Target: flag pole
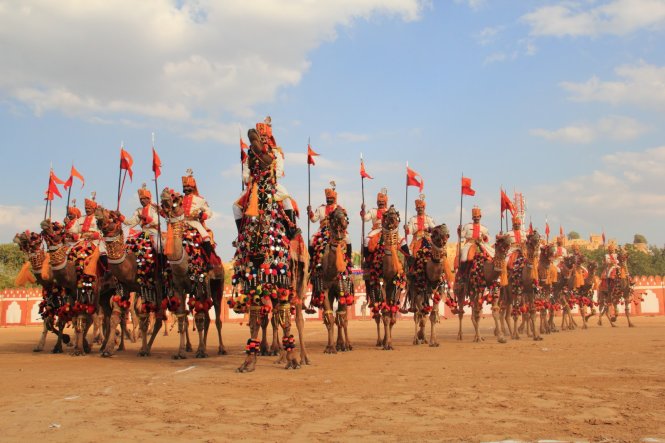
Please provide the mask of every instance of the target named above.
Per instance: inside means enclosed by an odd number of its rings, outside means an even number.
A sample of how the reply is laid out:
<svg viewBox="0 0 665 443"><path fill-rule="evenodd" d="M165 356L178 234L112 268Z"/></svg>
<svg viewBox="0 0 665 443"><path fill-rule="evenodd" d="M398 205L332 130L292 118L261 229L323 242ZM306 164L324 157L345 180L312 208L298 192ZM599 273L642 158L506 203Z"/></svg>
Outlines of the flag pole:
<svg viewBox="0 0 665 443"><path fill-rule="evenodd" d="M407 214L408 208L408 187L409 189L408 182L408 160L406 163L407 172L406 177L406 182L405 201L404 222L404 226L406 226L408 222ZM405 242L408 246L408 234L405 228L405 237L404 235Z"/></svg>
<svg viewBox="0 0 665 443"><path fill-rule="evenodd" d="M48 209L48 215L49 221L52 217L52 205L54 197L54 195L52 199L47 201ZM51 181L54 181L54 186L57 187L57 182L56 184L52 177L53 175L53 171L52 162L51 164L49 178L49 186Z"/></svg>
<svg viewBox="0 0 665 443"><path fill-rule="evenodd" d="M155 135L153 131L152 136L153 165L154 182L155 180L156 203L157 207L156 209L158 222L157 227L157 249L157 256L155 270L156 275L155 284L156 286L158 281L160 281L159 277L161 274L161 263L162 245L161 226L160 203L160 195L158 189L158 180L155 168L154 167L154 158L155 152L154 148L155 142Z"/></svg>
<svg viewBox="0 0 665 443"><path fill-rule="evenodd" d="M503 228L504 212L505 212L503 208L503 189L501 184L500 191L500 233L503 233ZM508 232L508 220L506 220L506 229Z"/></svg>
<svg viewBox="0 0 665 443"><path fill-rule="evenodd" d="M462 223L463 201L463 195L462 189L460 184L460 208L459 226L457 231L458 235L457 256L457 270L459 270L461 262L461 235ZM464 177L462 172L462 177L460 183Z"/></svg>
<svg viewBox="0 0 665 443"><path fill-rule="evenodd" d="M51 179L51 175L49 171L49 178L47 186L46 196L45 200L46 200L44 215L43 219L45 220L47 218L49 201L49 194ZM52 170L52 164L50 170L51 172Z"/></svg>
<svg viewBox="0 0 665 443"><path fill-rule="evenodd" d="M311 208L311 165L309 161L309 150L311 143L310 137L308 137L308 142L307 165L308 175L308 208ZM311 223L309 212L307 215L308 224L307 225L307 239L308 237L307 243L309 248L310 242L310 221Z"/></svg>
<svg viewBox="0 0 665 443"><path fill-rule="evenodd" d="M65 218L67 218L69 213L70 205L70 201L71 189L73 185L73 176L71 173L71 169L70 171L70 175L71 183L68 189L67 199L66 210ZM72 164L72 169L73 167L73 162Z"/></svg>
<svg viewBox="0 0 665 443"><path fill-rule="evenodd" d="M245 188L243 174L243 160L242 162L243 156L243 152L242 143L241 144L241 160L240 164L241 174L241 191L244 191ZM242 134L240 126L239 127L239 137L242 142L242 140Z"/></svg>
<svg viewBox="0 0 665 443"><path fill-rule="evenodd" d="M360 244L361 258L361 267L363 267L364 257L363 250L364 246L365 232L365 225L364 214L361 218L361 240ZM365 208L364 184L364 177L361 173L361 189L362 203L362 207ZM361 151L360 155L361 169L363 166L363 156Z"/></svg>
<svg viewBox="0 0 665 443"><path fill-rule="evenodd" d="M124 143L125 142L121 141L121 154L119 168L118 186L117 193L117 209L119 210L120 197L121 193L121 188L122 168L122 150L124 147Z"/></svg>

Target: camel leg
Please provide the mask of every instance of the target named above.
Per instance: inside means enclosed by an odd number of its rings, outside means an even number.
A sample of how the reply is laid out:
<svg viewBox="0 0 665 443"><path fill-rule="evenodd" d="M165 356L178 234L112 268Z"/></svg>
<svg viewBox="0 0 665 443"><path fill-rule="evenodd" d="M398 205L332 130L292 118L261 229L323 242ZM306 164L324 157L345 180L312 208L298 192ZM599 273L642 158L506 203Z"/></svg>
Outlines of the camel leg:
<svg viewBox="0 0 665 443"><path fill-rule="evenodd" d="M148 348L147 343L148 338L147 337L147 332L150 325L150 315L145 313L140 313L142 314L138 314L139 326L140 333L141 337L141 348L139 352L138 351L138 356L142 357L149 356Z"/></svg>
<svg viewBox="0 0 665 443"><path fill-rule="evenodd" d="M221 303L221 300L215 300L214 304L215 314L216 314L215 319L215 324L217 332L219 344L218 351L218 355L227 355L227 352L223 344L222 337L222 321L221 316L223 315Z"/></svg>
<svg viewBox="0 0 665 443"><path fill-rule="evenodd" d="M43 322L43 326L39 341L35 348L34 347L33 352L40 352L44 349L47 333L48 335L49 327L49 322L53 322L52 317L47 317Z"/></svg>
<svg viewBox="0 0 665 443"><path fill-rule="evenodd" d="M495 324L495 334L499 343L506 343L506 339L505 339L503 327L500 325L501 321L501 317L500 306L495 302L492 307L492 316L494 320Z"/></svg>
<svg viewBox="0 0 665 443"><path fill-rule="evenodd" d="M106 358L110 357L114 354L115 350L116 341L115 332L117 327L120 322L120 311L114 307L114 309L111 315L109 323L109 335L106 339L106 345L103 349L101 356Z"/></svg>
<svg viewBox="0 0 665 443"><path fill-rule="evenodd" d="M414 321L414 333L413 344L415 345L419 345L420 343L418 339L419 327L420 322L420 318L423 314L419 311L421 310L416 310L413 317Z"/></svg>
<svg viewBox="0 0 665 443"><path fill-rule="evenodd" d="M298 338L300 346L300 356L302 364L310 365L311 363L307 353L305 344L304 335L304 329L305 323L303 313L302 302L296 305L295 321L298 334Z"/></svg>
<svg viewBox="0 0 665 443"><path fill-rule="evenodd" d="M629 327L635 327L635 326L631 320L630 313L630 305L632 302L631 298L627 298L625 304L625 314L628 324Z"/></svg>
<svg viewBox="0 0 665 443"><path fill-rule="evenodd" d="M206 316L207 312L196 312L194 318L194 320L198 334L199 339L199 343L197 351L195 355L196 358L207 358L206 345L205 335L206 329ZM207 323L209 324L209 318Z"/></svg>
<svg viewBox="0 0 665 443"><path fill-rule="evenodd" d="M481 342L485 340L481 336L479 330L479 324L481 317L481 309L478 303L474 303L472 311L472 321L474 328L475 334L473 342Z"/></svg>
<svg viewBox="0 0 665 443"><path fill-rule="evenodd" d="M436 325L439 321L439 303L435 303L432 310L429 315L430 325L430 334L429 347L439 347L439 343L436 334ZM423 322L425 321L423 318Z"/></svg>
<svg viewBox="0 0 665 443"><path fill-rule="evenodd" d="M71 354L73 356L80 356L84 354L83 347L83 333L84 319L83 314L79 314L73 319L75 334L74 348Z"/></svg>
<svg viewBox="0 0 665 443"><path fill-rule="evenodd" d="M380 324L381 326L381 317L379 313L375 314L372 315L375 321L377 330L377 340L376 345L377 347L381 347L383 345L383 341L381 337Z"/></svg>
<svg viewBox="0 0 665 443"><path fill-rule="evenodd" d="M173 355L172 359L186 359L186 349L188 340L187 333L188 326L187 315L181 305L178 311L175 315L178 326L179 342L179 347L177 353Z"/></svg>
<svg viewBox="0 0 665 443"><path fill-rule="evenodd" d="M338 309L335 313L335 324L337 327L337 337L335 346L337 351L346 352L346 348L345 343L343 336L343 318L342 316L344 311L342 306L338 305Z"/></svg>
<svg viewBox="0 0 665 443"><path fill-rule="evenodd" d="M535 341L539 341L543 340L539 333L540 328L536 328L535 323L536 317L539 317L536 310L534 306L532 305L529 315L529 318L530 326L533 331L533 340Z"/></svg>
<svg viewBox="0 0 665 443"><path fill-rule="evenodd" d="M457 339L461 341L463 337L462 330L462 324L464 313L464 304L465 298L463 294L464 290L460 290L457 299L458 316L459 324Z"/></svg>
<svg viewBox="0 0 665 443"><path fill-rule="evenodd" d="M384 312L382 316L383 323L384 327L384 331L383 350L393 350L391 336L391 319L392 313L388 312Z"/></svg>
<svg viewBox="0 0 665 443"><path fill-rule="evenodd" d="M63 332L67 322L62 319L58 318L57 322L57 331L56 333L58 337L56 344L51 352L55 354L63 352L62 345L64 341L66 346L70 344L70 337L68 334L64 334Z"/></svg>
<svg viewBox="0 0 665 443"><path fill-rule="evenodd" d="M283 361L284 355L282 352L282 347L279 340L279 327L276 321L275 314L273 311L273 315L271 320L272 334L272 343L269 350L269 355L274 356L280 356L279 362L281 363ZM289 334L285 335L288 337Z"/></svg>
<svg viewBox="0 0 665 443"><path fill-rule="evenodd" d="M301 361L297 352L296 351L295 339L291 332L291 306L289 303L280 304L278 320L282 328L283 336L282 344L285 352L281 356L285 358L287 363L284 369L299 369L301 366ZM276 317L273 313L273 319Z"/></svg>
<svg viewBox="0 0 665 443"><path fill-rule="evenodd" d="M335 317L334 312L332 309L332 304L330 300L327 291L324 295L324 310L323 317L324 323L327 329L328 335L328 342L326 347L323 353L330 354L336 354L337 352L334 342L334 333Z"/></svg>
<svg viewBox="0 0 665 443"><path fill-rule="evenodd" d="M269 321L270 321L267 315L259 314L259 318L261 331L261 341L259 355L261 356L265 356L269 355L267 336L267 330Z"/></svg>
<svg viewBox="0 0 665 443"><path fill-rule="evenodd" d="M242 365L235 371L240 373L249 372L254 372L258 355L260 351L261 341L258 340L259 333L261 328L262 319L260 317L260 306L251 306L249 315L250 337L247 342L246 351L246 357Z"/></svg>
<svg viewBox="0 0 665 443"><path fill-rule="evenodd" d="M342 324L344 332L345 345L347 350L348 351L352 351L353 347L350 341L348 330L348 307L346 307L344 312L343 315L343 320Z"/></svg>

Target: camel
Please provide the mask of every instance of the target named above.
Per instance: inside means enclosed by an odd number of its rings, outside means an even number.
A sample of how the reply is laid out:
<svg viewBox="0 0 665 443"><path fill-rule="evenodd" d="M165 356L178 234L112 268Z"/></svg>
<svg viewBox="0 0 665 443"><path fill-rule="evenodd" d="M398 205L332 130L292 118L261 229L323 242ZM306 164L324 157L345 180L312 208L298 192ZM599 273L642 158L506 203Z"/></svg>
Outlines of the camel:
<svg viewBox="0 0 665 443"><path fill-rule="evenodd" d="M381 221L382 229L376 249L372 251L367 259L367 271L365 277L367 297L369 301L377 329L377 339L376 346L386 350L393 350L392 341L392 330L396 322L397 313L400 309L402 294L406 286L406 276L401 262L397 253L401 241L398 230L400 223L400 215L392 204L389 209L384 213ZM383 339L381 335L380 324L383 323Z"/></svg>
<svg viewBox="0 0 665 443"><path fill-rule="evenodd" d="M353 302L353 283L350 275L347 271L347 264L345 256L345 241L348 219L345 211L338 207L329 216L329 226L320 231L323 250L320 256L320 261L310 273L310 279L312 283L312 300L318 300L315 304L324 308L323 320L328 332L328 343L323 353L334 354L338 351L351 351L353 348L349 338L348 329L348 308ZM334 329L336 325L338 329L337 341L334 344ZM336 299L338 303L336 312L333 311L333 304Z"/></svg>
<svg viewBox="0 0 665 443"><path fill-rule="evenodd" d="M173 355L173 359L186 359L187 339L187 306L194 314L194 320L199 339L199 343L196 353L196 358L204 358L208 357L206 349L207 335L210 323L209 309L215 304L211 296L211 277L213 273L222 279L216 278L215 288L217 294L223 289L223 269L213 269L211 273L206 269L202 256L203 252L199 245L201 240L195 229L189 229L184 220L184 210L181 203L184 196L165 187L161 194L161 209L167 219L168 232L164 251L170 266L171 274L170 284L174 295L162 302L175 314L178 324L178 332L180 336L180 343L177 353ZM219 321L220 343L219 351L222 355L225 351L221 341L221 312L217 312ZM221 311L221 295L218 309Z"/></svg>
<svg viewBox="0 0 665 443"><path fill-rule="evenodd" d="M108 281L100 282L96 276L84 273L84 266L87 260L93 253L94 247L88 240L84 239L70 248L66 243L66 229L58 222L52 222L47 219L41 222L42 237L46 242L50 256L50 264L55 282L63 287L67 295L67 301L60 311L70 313L74 325L75 333L73 356L79 356L90 352L90 346L86 338L87 333L92 324L92 315L96 310L99 303L100 290L103 285L108 290Z"/></svg>
<svg viewBox="0 0 665 443"><path fill-rule="evenodd" d="M48 257L43 248L43 240L40 234L27 231L15 235L13 242L18 245L19 249L27 254L30 265L30 270L35 282L43 287L43 299L40 305L40 311L43 321L43 328L38 343L32 352L41 352L44 348L47 335L49 331L58 337L52 353L62 353L62 344L70 344L70 335L62 333L67 322L66 316L61 316L57 314L63 303L64 290L53 282L53 274L49 266Z"/></svg>
<svg viewBox="0 0 665 443"><path fill-rule="evenodd" d="M559 280L558 284L554 287L556 297L562 308L562 317L560 330L573 330L577 328L577 323L574 318L572 313L572 309L577 301L575 295L577 288L583 284L583 279L580 261L581 255L572 254L564 258Z"/></svg>
<svg viewBox="0 0 665 443"><path fill-rule="evenodd" d="M149 275L144 275L139 267L136 253L142 254L143 263L151 263L154 268L158 259L149 239L142 237L134 240L136 254L130 245L125 242L122 227L122 215L117 211L111 211L104 208L100 204L95 211L95 215L98 225L104 236L107 248L110 272L116 278L118 291L108 302L101 302L110 320L104 327L107 334L102 351L102 357L111 357L115 351L115 339L109 340L109 335L113 335L117 325L121 324L121 332L124 337L126 330L126 318L131 308L133 317L138 317L141 331L142 343L138 356L149 356L156 336L162 325L162 295L161 276L156 274L156 270ZM155 322L149 339L147 334L151 312L155 312ZM136 294L132 303L131 297L132 293Z"/></svg>
<svg viewBox="0 0 665 443"><path fill-rule="evenodd" d="M290 334L291 326L291 306L295 296L291 281L293 277L290 267L290 242L286 234L290 221L282 205L275 198L277 182L273 167L274 155L278 155L270 147L274 140L264 124L261 134L255 129L248 130L248 136L250 143L247 160L247 164L251 177L248 197L235 246L233 285L235 286L233 299L229 303L236 312L249 312L250 337L247 343L245 361L236 369L238 373L253 372L256 367L257 356L261 348L261 342L258 337L262 324L267 324L270 314L283 333L282 345L286 352L284 357L287 362L285 369L300 369L300 360L295 351L295 337ZM235 292L240 286L240 294Z"/></svg>
<svg viewBox="0 0 665 443"><path fill-rule="evenodd" d="M482 304L484 300L492 304L492 314L495 324L494 333L499 343L505 343L505 329L500 311L502 301L493 293L498 290L500 285L499 278L505 268L506 256L510 243L510 238L506 235L496 235L494 259L490 259L486 254L482 252L479 244L476 245L476 252L470 263L466 263L464 270L458 269L455 280L454 287L455 300L450 299L446 302L451 308L453 314L457 314L459 319L458 340L462 340L462 324L464 312L463 308L466 303L472 307L472 321L475 331L474 342L480 342L484 340L481 336L479 330L479 324L481 313ZM485 290L489 288L489 294L484 298Z"/></svg>
<svg viewBox="0 0 665 443"><path fill-rule="evenodd" d="M604 278L598 291L599 310L600 308L598 324L602 326L602 317L607 316L611 326L616 328L616 322L618 315L618 303L624 304L625 308L625 314L629 327L635 327L630 317L630 306L633 301L633 288L634 284L627 267L628 253L625 248L618 248L617 253L619 268L615 274L609 278ZM609 307L613 308L614 315L610 316Z"/></svg>
<svg viewBox="0 0 665 443"><path fill-rule="evenodd" d="M542 316L539 316L541 323L538 328L534 327L537 310L536 300L539 298L538 271L540 247L540 235L536 230L526 236L526 256L522 256L516 260L513 269L509 271L509 284L506 288L507 297L505 317L512 339L519 339L521 330L517 325L518 313L522 313L527 332L536 341L543 340L539 333L542 326ZM510 317L513 321L511 326Z"/></svg>
<svg viewBox="0 0 665 443"><path fill-rule="evenodd" d="M539 312L541 317L540 322L540 334L550 334L558 331L554 322L554 316L556 307L556 303L554 297L554 288L559 279L559 269L554 263L554 257L557 247L553 244L546 244L541 246L538 264L538 272L539 284L541 289L540 296L536 301Z"/></svg>
<svg viewBox="0 0 665 443"><path fill-rule="evenodd" d="M439 304L444 293L448 295L453 278L447 260L446 244L449 237L449 232L446 224L441 224L432 229L430 239L425 238L422 245L415 258L415 263L408 273L407 288L407 299L412 311L414 311L414 320L415 330L413 344L428 344L425 334L426 319L429 315L430 331L429 347L439 347L435 331L435 326L439 321Z"/></svg>
<svg viewBox="0 0 665 443"><path fill-rule="evenodd" d="M598 282L596 274L597 267L597 263L592 261L587 266L585 272L583 285L577 288L576 297L579 308L580 316L582 319L582 329L588 329L588 322L589 318L596 314L593 302L594 291L595 292L598 286L597 282ZM588 309L590 313L586 313Z"/></svg>

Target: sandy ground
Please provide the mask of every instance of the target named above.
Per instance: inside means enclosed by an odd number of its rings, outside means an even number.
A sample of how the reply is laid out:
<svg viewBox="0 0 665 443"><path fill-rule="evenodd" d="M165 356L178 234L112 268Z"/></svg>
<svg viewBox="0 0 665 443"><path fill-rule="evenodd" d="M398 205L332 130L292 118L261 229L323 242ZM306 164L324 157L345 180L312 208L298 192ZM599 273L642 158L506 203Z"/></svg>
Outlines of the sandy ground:
<svg viewBox="0 0 665 443"><path fill-rule="evenodd" d="M324 356L325 330L322 323L307 322L310 355L314 364L289 372L274 364L276 357L261 357L255 373L239 375L233 371L242 362L248 327L235 324L226 325L223 336L230 355L177 361L170 359L176 343L175 334L158 338L150 358L137 358L138 344L129 343L129 350L105 360L95 353L82 357L31 352L40 332L37 327L0 328L0 408L1 442L57 441L206 441L496 441L500 440L625 441L665 441L665 318L637 317L636 328L628 329L623 318L614 330L608 326L552 334L539 343L525 338L500 345L491 337L490 320L483 319L484 344L470 343L472 326L467 319L465 341L455 341L457 320L444 320L440 325L441 348L411 345L413 327L411 321L399 321L394 330L396 351L376 350L374 323L356 320L349 325L354 351ZM55 343L52 334L46 343L49 351ZM212 356L217 347L213 338L209 350Z"/></svg>

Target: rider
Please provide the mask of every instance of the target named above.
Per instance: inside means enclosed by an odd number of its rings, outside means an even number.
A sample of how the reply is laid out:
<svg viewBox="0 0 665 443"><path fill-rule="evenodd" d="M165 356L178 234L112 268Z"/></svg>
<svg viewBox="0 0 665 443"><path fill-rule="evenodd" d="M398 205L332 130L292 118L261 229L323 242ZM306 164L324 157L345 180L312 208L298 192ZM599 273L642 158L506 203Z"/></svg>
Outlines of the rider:
<svg viewBox="0 0 665 443"><path fill-rule="evenodd" d="M141 206L135 210L131 218L123 220L123 224L131 228L136 226L140 226L143 234L149 237L153 246L157 251L158 247L157 242L158 228L158 219L157 205L151 201L151 193L147 188L145 182L138 191L138 195Z"/></svg>
<svg viewBox="0 0 665 443"><path fill-rule="evenodd" d="M468 266L467 263L471 263L477 252L477 246L485 254L492 259L494 255L494 250L489 243L489 232L487 228L479 222L482 216L480 207L476 206L472 208L472 223L468 223L463 226L458 227L458 233L461 239L461 255L455 263L459 263L460 270L464 269Z"/></svg>
<svg viewBox="0 0 665 443"><path fill-rule="evenodd" d="M213 253L210 232L204 227L203 223L213 215L206 200L199 195L198 188L191 169L187 169L187 176L182 176L183 194L182 204L184 211L184 219L187 224L198 231L202 238L201 246L203 250L208 269L212 268L211 258Z"/></svg>
<svg viewBox="0 0 665 443"><path fill-rule="evenodd" d="M77 235L71 233L72 228L77 219L81 217L81 213L80 209L76 207L76 199L72 199L72 205L68 207L67 211L67 215L64 220L65 228L67 235L67 240L70 246L73 246L76 242L78 240Z"/></svg>
<svg viewBox="0 0 665 443"><path fill-rule="evenodd" d="M307 206L308 215L311 222L320 222L319 231L328 226L329 222L329 215L339 207L346 215L346 211L344 208L337 204L337 193L335 189L336 185L334 181L330 182L331 187L325 189L326 203L325 205L321 205L313 212L311 206ZM350 261L352 257L352 248L349 237L347 232L345 237L346 247L346 252L347 260Z"/></svg>
<svg viewBox="0 0 665 443"><path fill-rule="evenodd" d="M557 246L555 250L553 264L559 268L563 267L563 259L568 255L568 251L564 246L565 236L561 235L556 238L556 244Z"/></svg>
<svg viewBox="0 0 665 443"><path fill-rule="evenodd" d="M69 232L74 238L88 241L98 249L100 254L99 259L106 274L109 270L106 244L103 239L102 233L99 229L94 215L97 205L95 199L96 193L93 192L90 199L85 198L84 202L85 216L77 218L71 227Z"/></svg>
<svg viewBox="0 0 665 443"><path fill-rule="evenodd" d="M417 214L411 217L408 222L404 227L405 235L413 234L413 238L410 245L410 252L415 257L422 244L423 238L429 238L429 231L436 226L434 221L430 216L425 213L425 194L420 194L419 198L415 200L415 205Z"/></svg>
<svg viewBox="0 0 665 443"><path fill-rule="evenodd" d="M289 221L292 226L285 226L288 239L293 239L299 231L296 226L296 216L297 209L294 209L294 205L290 196L285 186L278 181L284 176L284 153L281 147L277 145L272 132L272 124L271 117L267 116L263 123L256 123L256 129L261 137L264 147L274 158L270 169L272 176L275 181L275 193L273 197L275 201L280 202ZM252 187L253 181L248 163L248 156L245 156L242 165L242 180L245 186L245 190L241 194L232 206L234 217L239 234L240 232L243 215L246 208Z"/></svg>
<svg viewBox="0 0 665 443"><path fill-rule="evenodd" d="M513 269L515 261L519 256L526 257L526 236L521 228L522 220L518 215L513 215L512 220L512 230L507 233L510 240L510 246L507 252L507 265L508 269Z"/></svg>
<svg viewBox="0 0 665 443"><path fill-rule="evenodd" d="M377 208L373 208L368 212L366 212L366 208L364 204L361 205L361 210L360 215L365 222L372 221L372 230L367 235L364 240L363 251L363 256L366 260L369 255L369 253L375 250L379 242L382 226L382 218L387 208L388 198L386 188L382 188L380 192L377 195Z"/></svg>
<svg viewBox="0 0 665 443"><path fill-rule="evenodd" d="M615 277L620 267L619 262L618 254L616 250L616 246L613 242L608 245L607 252L604 258L604 264L605 268L603 274L602 273L603 278L609 279Z"/></svg>

